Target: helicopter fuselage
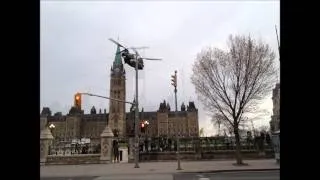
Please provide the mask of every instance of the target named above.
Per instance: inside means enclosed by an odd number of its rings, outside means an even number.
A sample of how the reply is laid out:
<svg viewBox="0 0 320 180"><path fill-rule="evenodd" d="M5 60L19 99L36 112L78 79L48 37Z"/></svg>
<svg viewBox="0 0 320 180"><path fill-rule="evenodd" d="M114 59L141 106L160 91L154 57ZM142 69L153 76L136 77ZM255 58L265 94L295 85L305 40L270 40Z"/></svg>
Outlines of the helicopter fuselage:
<svg viewBox="0 0 320 180"><path fill-rule="evenodd" d="M130 66L134 68L136 67L136 63L135 56L134 54L126 53L122 53L122 57L124 58L124 62ZM142 70L144 66L143 60L142 58L138 58L138 70Z"/></svg>

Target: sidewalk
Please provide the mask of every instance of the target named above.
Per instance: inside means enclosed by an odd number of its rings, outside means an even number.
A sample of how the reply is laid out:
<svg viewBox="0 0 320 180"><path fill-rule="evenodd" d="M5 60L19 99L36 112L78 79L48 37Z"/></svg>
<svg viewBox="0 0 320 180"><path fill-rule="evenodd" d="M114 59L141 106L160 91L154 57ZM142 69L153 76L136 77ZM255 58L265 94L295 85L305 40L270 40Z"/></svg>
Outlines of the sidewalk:
<svg viewBox="0 0 320 180"><path fill-rule="evenodd" d="M246 170L269 169L280 169L280 167L275 160L271 159L272 160L244 160L244 162L250 164L247 166L234 166L235 160L215 161L190 161L186 162L182 161L181 166L183 170L176 170L177 166L177 162L149 162L139 163L140 168L135 168L133 163L102 164L86 165L57 165L41 166L40 171L40 177L59 177L92 176L103 176L126 175L132 175L143 174L147 175L154 174L170 174L180 172L198 172L211 171L234 170Z"/></svg>

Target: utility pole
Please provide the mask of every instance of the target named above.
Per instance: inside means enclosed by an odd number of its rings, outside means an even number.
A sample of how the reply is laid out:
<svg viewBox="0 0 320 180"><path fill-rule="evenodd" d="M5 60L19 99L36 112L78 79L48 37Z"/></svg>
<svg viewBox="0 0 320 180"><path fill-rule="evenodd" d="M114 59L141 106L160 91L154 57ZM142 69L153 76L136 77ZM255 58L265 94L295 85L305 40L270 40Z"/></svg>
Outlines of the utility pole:
<svg viewBox="0 0 320 180"><path fill-rule="evenodd" d="M280 54L280 44L278 36L277 27L275 26L276 33L277 37L278 47L279 61L279 73L281 77L281 71L280 73L281 69L281 65ZM279 105L281 108L281 101L279 98ZM281 91L280 87L279 87L279 91L280 97L281 95L280 91ZM279 84L280 86L280 78L279 80ZM280 121L280 116L279 118L279 123Z"/></svg>
<svg viewBox="0 0 320 180"><path fill-rule="evenodd" d="M277 37L278 46L279 60L280 62L280 44L278 36L277 27L275 26L276 33Z"/></svg>
<svg viewBox="0 0 320 180"><path fill-rule="evenodd" d="M137 53L135 56L136 65L135 67L136 77L136 87L135 110L135 141L135 164L134 168L139 168L139 163L138 165L139 157L139 138L138 134L139 126L139 114L138 93L138 64Z"/></svg>
<svg viewBox="0 0 320 180"><path fill-rule="evenodd" d="M175 100L175 116L177 119L177 114L178 110L177 105L177 70L175 70L175 74L170 76L173 78L171 79L172 83L170 83L174 86ZM176 133L177 145L177 161L178 165L177 170L182 170L181 166L180 157L180 143L179 130L177 134Z"/></svg>
<svg viewBox="0 0 320 180"><path fill-rule="evenodd" d="M280 70L281 63L280 58L280 44L278 36L277 26L275 24L275 28L277 39L278 47L279 61L279 72ZM277 74L277 79L279 81L281 80L279 79L278 78L279 78ZM280 71L279 74L280 76Z"/></svg>

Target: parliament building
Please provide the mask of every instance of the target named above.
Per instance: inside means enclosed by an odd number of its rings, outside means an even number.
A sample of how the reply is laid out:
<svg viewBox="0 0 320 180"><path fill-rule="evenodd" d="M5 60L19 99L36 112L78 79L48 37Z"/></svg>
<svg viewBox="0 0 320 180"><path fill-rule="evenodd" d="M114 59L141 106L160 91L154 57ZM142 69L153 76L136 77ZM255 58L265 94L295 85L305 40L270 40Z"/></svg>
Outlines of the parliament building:
<svg viewBox="0 0 320 180"><path fill-rule="evenodd" d="M52 114L52 113L49 107L43 107L40 117L40 129L51 125L52 134L56 141L63 141L70 142L74 139L89 138L92 143L100 143L100 135L107 125L111 128L116 136L123 137L134 136L134 107L130 107L130 112L125 112L126 104L119 102L110 100L109 105L109 113L105 108L102 113L101 108L97 111L94 106L91 109L90 114L85 114L81 107L81 95L80 98L80 104L75 103L66 116L61 113ZM139 134L150 137L167 136L173 136L177 135L187 137L199 137L198 109L195 106L194 102L190 102L186 105L182 103L177 113L171 109L169 104L164 101L160 103L158 110L151 112L144 112L143 107L139 112L141 126L145 122L149 123L144 126L143 133L139 127ZM115 58L111 68L110 83L110 92L109 97L126 101L126 74L120 53L120 47L118 46Z"/></svg>

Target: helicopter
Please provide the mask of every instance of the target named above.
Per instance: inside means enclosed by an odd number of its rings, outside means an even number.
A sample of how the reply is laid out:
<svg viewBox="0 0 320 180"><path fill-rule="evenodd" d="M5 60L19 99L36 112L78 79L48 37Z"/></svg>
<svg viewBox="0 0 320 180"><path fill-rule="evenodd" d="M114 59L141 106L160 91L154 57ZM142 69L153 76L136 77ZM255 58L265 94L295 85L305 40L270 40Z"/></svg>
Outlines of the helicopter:
<svg viewBox="0 0 320 180"><path fill-rule="evenodd" d="M137 50L138 49L144 49L149 47L134 47L128 48L116 41L111 38L109 38L110 41L123 48L123 50L119 52L123 58L125 63L134 68L136 68L136 59L138 62L138 70L142 70L144 68L144 64L143 60L160 60L162 59L154 58L145 58L141 57ZM130 49L131 49L135 52L134 53L130 53L129 50Z"/></svg>

